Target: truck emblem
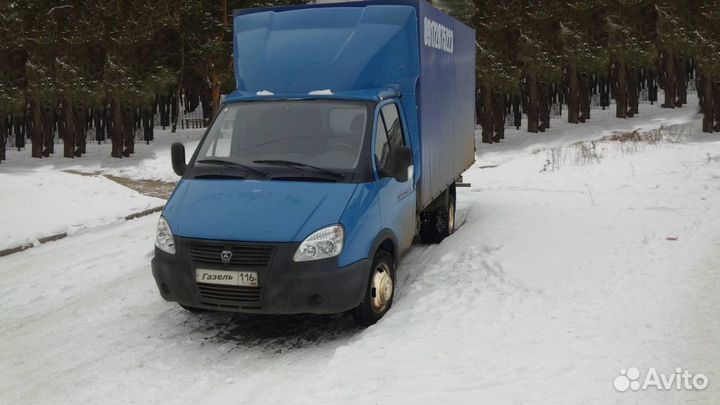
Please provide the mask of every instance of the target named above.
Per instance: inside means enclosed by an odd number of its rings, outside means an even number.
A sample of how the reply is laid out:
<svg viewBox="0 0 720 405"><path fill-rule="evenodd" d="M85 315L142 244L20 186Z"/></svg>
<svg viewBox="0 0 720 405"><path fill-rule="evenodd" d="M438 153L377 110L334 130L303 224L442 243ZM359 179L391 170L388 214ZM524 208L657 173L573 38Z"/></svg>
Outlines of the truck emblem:
<svg viewBox="0 0 720 405"><path fill-rule="evenodd" d="M232 257L232 251L228 250L223 250L221 253L221 257L222 263L227 264L229 263Z"/></svg>

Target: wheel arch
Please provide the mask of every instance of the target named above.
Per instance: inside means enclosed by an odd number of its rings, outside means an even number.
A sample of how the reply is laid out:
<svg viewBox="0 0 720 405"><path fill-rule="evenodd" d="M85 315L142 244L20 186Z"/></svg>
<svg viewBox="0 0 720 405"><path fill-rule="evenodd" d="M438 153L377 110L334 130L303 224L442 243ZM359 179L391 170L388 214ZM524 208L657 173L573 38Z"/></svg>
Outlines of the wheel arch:
<svg viewBox="0 0 720 405"><path fill-rule="evenodd" d="M395 263L398 263L399 257L399 251L397 238L393 231L386 228L381 231L375 238L368 253L368 257L372 259L374 257L378 250L382 249L388 251L393 257Z"/></svg>

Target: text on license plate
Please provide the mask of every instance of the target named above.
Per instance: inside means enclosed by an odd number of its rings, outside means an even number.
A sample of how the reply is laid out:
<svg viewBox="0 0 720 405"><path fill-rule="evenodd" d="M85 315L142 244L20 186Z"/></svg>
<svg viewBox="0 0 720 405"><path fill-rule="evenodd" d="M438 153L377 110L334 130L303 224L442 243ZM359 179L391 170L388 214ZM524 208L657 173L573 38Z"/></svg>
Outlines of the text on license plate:
<svg viewBox="0 0 720 405"><path fill-rule="evenodd" d="M256 272L242 271L232 271L220 270L202 269L198 268L196 271L196 281L199 283L218 284L235 286L258 287L258 276Z"/></svg>

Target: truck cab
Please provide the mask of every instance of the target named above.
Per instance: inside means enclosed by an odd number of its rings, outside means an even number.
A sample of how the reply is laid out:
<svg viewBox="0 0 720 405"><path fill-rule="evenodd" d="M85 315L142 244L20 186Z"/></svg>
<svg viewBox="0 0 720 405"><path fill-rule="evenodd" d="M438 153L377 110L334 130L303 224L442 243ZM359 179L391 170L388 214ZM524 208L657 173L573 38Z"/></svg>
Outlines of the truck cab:
<svg viewBox="0 0 720 405"><path fill-rule="evenodd" d="M181 177L159 220L152 268L161 296L192 311L211 310L273 314L317 313L326 314L351 311L358 323L371 326L391 308L396 286L395 270L400 257L416 239L437 243L454 230L454 182L468 158L466 149L461 164L453 164L438 190L427 191L433 150L453 150L422 142L419 84L421 72L421 14L430 6L422 2L364 2L238 11L235 16L235 65L238 90L228 95L188 163L183 144L172 145L173 168ZM461 144L452 135L445 143Z"/></svg>

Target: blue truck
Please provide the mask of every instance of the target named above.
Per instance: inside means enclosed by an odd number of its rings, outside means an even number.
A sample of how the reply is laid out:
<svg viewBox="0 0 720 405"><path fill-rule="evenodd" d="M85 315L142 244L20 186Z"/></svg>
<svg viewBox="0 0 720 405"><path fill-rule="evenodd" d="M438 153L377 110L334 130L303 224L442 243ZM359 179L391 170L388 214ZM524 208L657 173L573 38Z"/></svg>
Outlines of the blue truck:
<svg viewBox="0 0 720 405"><path fill-rule="evenodd" d="M398 260L414 241L436 244L455 230L456 183L474 162L475 60L475 31L420 0L383 0L241 10L234 12L234 60L237 89L225 97L219 111L187 163L183 144L171 145L173 170L181 177L158 222L152 270L162 297L191 311L214 310L264 314L329 313L351 312L359 325L374 325L391 307L395 291Z"/></svg>

